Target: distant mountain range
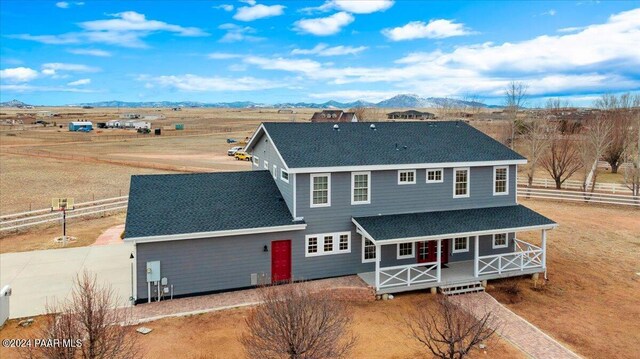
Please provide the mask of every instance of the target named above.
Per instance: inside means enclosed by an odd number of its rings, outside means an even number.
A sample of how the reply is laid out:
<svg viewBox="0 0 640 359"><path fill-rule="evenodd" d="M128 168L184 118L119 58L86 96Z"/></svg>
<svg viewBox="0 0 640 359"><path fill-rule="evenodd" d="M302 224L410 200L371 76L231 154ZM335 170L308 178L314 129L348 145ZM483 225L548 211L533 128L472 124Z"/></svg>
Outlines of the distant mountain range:
<svg viewBox="0 0 640 359"><path fill-rule="evenodd" d="M435 108L443 106L496 108L500 106L487 105L479 102L458 100L454 99L431 97L425 98L412 94L401 94L376 103L359 100L352 102L340 102L332 100L322 103L310 103L306 102L267 104L248 101L225 102L209 103L186 101L172 102L174 101L140 102L108 101L72 104L66 106L75 107L110 107L139 108L143 107L150 108L171 108L175 107L194 108L306 108L318 108L322 109L333 108L337 108L346 109L356 107L403 108ZM0 103L0 107L25 107L30 106L17 100Z"/></svg>

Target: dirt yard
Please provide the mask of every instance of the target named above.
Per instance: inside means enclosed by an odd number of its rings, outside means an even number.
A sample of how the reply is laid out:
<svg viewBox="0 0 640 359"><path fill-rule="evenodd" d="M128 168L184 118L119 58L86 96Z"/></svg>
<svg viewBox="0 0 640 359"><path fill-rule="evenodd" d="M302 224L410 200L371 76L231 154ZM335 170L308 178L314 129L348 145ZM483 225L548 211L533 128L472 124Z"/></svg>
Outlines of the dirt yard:
<svg viewBox="0 0 640 359"><path fill-rule="evenodd" d="M244 352L237 338L247 329L244 321L250 309L245 308L222 311L189 317L165 319L143 324L154 331L145 336L134 333L131 335L138 335L146 357L151 358L244 358ZM423 292L401 295L392 300L363 303L349 303L349 311L354 315L353 332L358 338L358 342L350 358L431 358L403 332L402 317L407 313L414 303L430 306L435 304L432 295ZM498 338L489 342L486 349L474 351L470 358L494 358L498 359L525 358L523 354L509 343ZM0 333L2 339L28 336L35 328L22 328L17 326L15 321L10 321ZM15 350L1 348L0 357L7 359L16 357Z"/></svg>
<svg viewBox="0 0 640 359"><path fill-rule="evenodd" d="M61 244L54 242L53 239L62 235L61 224L56 224L45 227L17 234L3 235L0 239L0 253L18 252L37 250L61 248ZM121 213L101 218L84 219L79 218L71 219L67 222L67 235L76 237L77 241L69 242L64 248L86 246L93 244L103 231L116 225L124 223L125 219L125 214Z"/></svg>
<svg viewBox="0 0 640 359"><path fill-rule="evenodd" d="M546 285L534 286L530 279L521 279L515 285L512 281L494 282L488 291L515 312L585 357L596 358L637 358L640 351L640 225L640 211L617 207L606 207L545 201L521 200L521 203L558 222L560 227L548 233L548 281ZM540 233L526 233L519 238L538 244Z"/></svg>

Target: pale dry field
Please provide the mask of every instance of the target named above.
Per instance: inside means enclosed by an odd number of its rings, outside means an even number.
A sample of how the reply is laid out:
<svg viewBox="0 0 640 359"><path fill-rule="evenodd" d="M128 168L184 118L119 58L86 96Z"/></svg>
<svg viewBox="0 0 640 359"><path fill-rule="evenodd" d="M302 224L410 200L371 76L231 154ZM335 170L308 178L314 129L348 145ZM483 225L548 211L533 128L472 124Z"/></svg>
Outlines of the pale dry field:
<svg viewBox="0 0 640 359"><path fill-rule="evenodd" d="M246 357L238 338L246 331L245 319L251 309L243 308L222 311L187 317L165 319L143 324L154 331L144 337L132 331L132 335L138 335L139 343L146 358L176 358L197 359L212 358L229 359ZM359 339L349 358L386 358L390 359L430 357L427 352L407 336L401 323L412 307L417 304L429 307L434 305L433 295L422 292L396 296L395 300L364 303L346 303L348 310L353 316L351 330ZM527 357L508 342L497 337L488 342L485 350L475 349L468 358L518 359ZM6 328L0 331L0 339L25 337L37 330L37 324L43 322L37 319L36 325L29 328L18 327L15 321L9 321ZM16 350L0 348L0 357L9 359L17 357Z"/></svg>

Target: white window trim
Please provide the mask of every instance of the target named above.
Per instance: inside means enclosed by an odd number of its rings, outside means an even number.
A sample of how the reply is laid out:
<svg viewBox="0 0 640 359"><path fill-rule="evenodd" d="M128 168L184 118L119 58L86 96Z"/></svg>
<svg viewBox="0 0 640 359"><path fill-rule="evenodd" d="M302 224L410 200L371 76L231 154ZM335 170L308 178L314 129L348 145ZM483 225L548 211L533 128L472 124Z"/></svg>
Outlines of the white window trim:
<svg viewBox="0 0 640 359"><path fill-rule="evenodd" d="M280 171L280 178L283 182L288 183L289 183L289 173L283 168L281 168ZM286 179L283 177L283 173L285 173L287 174L287 178Z"/></svg>
<svg viewBox="0 0 640 359"><path fill-rule="evenodd" d="M321 173L317 174L311 174L310 177L310 207L313 208L326 207L330 207L331 205L331 174L329 173ZM317 177L327 177L327 203L323 204L314 204L313 201L313 179Z"/></svg>
<svg viewBox="0 0 640 359"><path fill-rule="evenodd" d="M469 252L469 237L455 237L451 239L451 242L452 254L460 253L464 253ZM465 238L466 240L466 248L464 249L456 249L455 246L455 238Z"/></svg>
<svg viewBox="0 0 640 359"><path fill-rule="evenodd" d="M264 167L264 169L269 170L269 162L265 160L263 165Z"/></svg>
<svg viewBox="0 0 640 359"><path fill-rule="evenodd" d="M425 171L426 177L426 183L442 183L444 180L444 172L443 168L439 168L435 169L426 169L426 173ZM429 180L429 172L431 171L440 171L441 176L440 180Z"/></svg>
<svg viewBox="0 0 640 359"><path fill-rule="evenodd" d="M351 205L371 204L371 173L370 171L366 171L364 172L352 172L351 175ZM367 201L354 201L354 180L356 175L367 175Z"/></svg>
<svg viewBox="0 0 640 359"><path fill-rule="evenodd" d="M352 248L351 243L351 232L338 232L334 233L328 233L305 235L305 257L314 257L319 256L339 254L350 253ZM312 237L317 238L318 242L317 241L318 251L315 253L308 253L309 238ZM324 236L333 236L333 250L328 252L324 250ZM339 248L341 235L348 235L348 246L347 250L340 250Z"/></svg>
<svg viewBox="0 0 640 359"><path fill-rule="evenodd" d="M367 238L366 237L362 235L361 238L362 238L361 253L361 257L362 263L371 263L376 261L376 259L375 257L370 259L365 259L365 243ZM374 242L372 241L371 241L372 243ZM375 248L375 243L374 246Z"/></svg>
<svg viewBox="0 0 640 359"><path fill-rule="evenodd" d="M253 156L252 161L255 166L259 167L259 157L255 156Z"/></svg>
<svg viewBox="0 0 640 359"><path fill-rule="evenodd" d="M273 166L273 170L272 174L274 179L276 179L278 175L277 167L278 166L274 164Z"/></svg>
<svg viewBox="0 0 640 359"><path fill-rule="evenodd" d="M400 255L400 247L401 243L399 243L396 245L397 249L397 259L406 259L415 258L415 243L411 242L411 254L409 255Z"/></svg>
<svg viewBox="0 0 640 359"><path fill-rule="evenodd" d="M453 186L453 198L466 198L470 197L470 168L468 167L464 167L462 168L454 168L453 171L453 176L452 180ZM464 171L466 170L467 172L467 177L466 194L464 195L456 195L456 172L459 171Z"/></svg>
<svg viewBox="0 0 640 359"><path fill-rule="evenodd" d="M508 233L497 233L492 235L492 249L507 248L508 246L508 242L509 236L508 238ZM498 235L499 234L504 234L505 236L505 244L503 245L496 245L496 235Z"/></svg>
<svg viewBox="0 0 640 359"><path fill-rule="evenodd" d="M398 185L416 184L416 170L399 170L397 171L398 175ZM411 172L413 173L413 181L409 182L401 182L401 173L408 173Z"/></svg>
<svg viewBox="0 0 640 359"><path fill-rule="evenodd" d="M494 166L493 173L493 194L494 196L501 195L508 195L509 193L509 166ZM506 169L506 179L505 192L496 192L496 173L497 169Z"/></svg>

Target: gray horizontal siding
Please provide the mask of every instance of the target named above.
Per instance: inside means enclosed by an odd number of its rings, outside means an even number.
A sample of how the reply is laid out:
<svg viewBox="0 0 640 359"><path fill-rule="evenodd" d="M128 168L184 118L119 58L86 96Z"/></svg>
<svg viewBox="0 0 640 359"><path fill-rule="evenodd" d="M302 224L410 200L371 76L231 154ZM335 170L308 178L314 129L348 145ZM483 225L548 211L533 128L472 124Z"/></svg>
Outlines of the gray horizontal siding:
<svg viewBox="0 0 640 359"><path fill-rule="evenodd" d="M280 179L280 171L284 166L271 142L268 140L267 136L263 134L257 141L252 151L252 155L258 157L259 162L257 167L252 161L252 170L260 170L264 169L264 163L265 159L269 164L268 170L272 173L274 164L277 168L275 181L291 213L294 213L293 208L293 185L292 174L290 174L289 184Z"/></svg>

